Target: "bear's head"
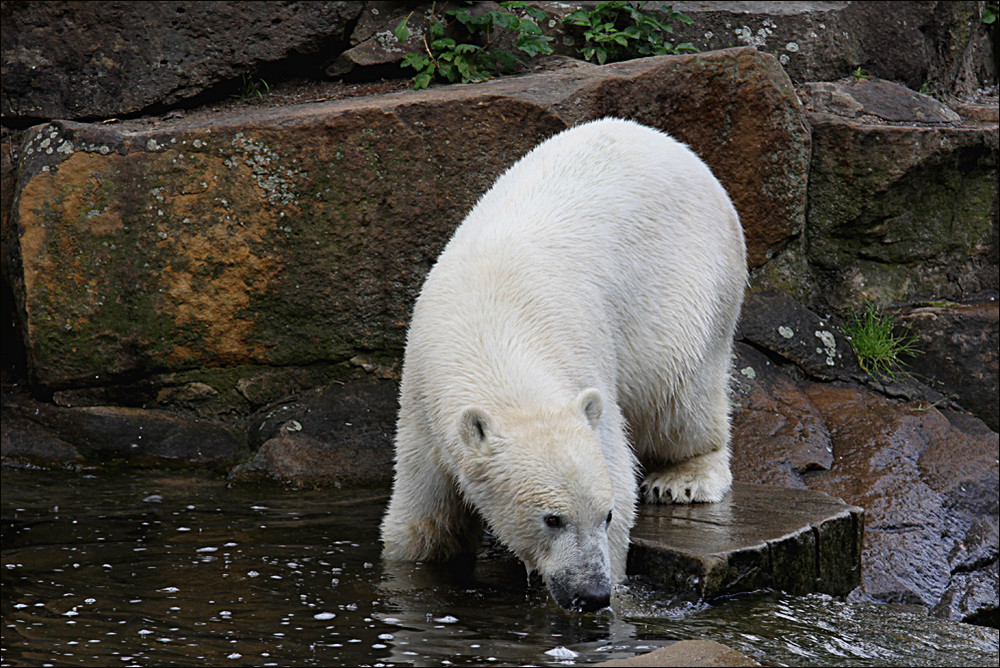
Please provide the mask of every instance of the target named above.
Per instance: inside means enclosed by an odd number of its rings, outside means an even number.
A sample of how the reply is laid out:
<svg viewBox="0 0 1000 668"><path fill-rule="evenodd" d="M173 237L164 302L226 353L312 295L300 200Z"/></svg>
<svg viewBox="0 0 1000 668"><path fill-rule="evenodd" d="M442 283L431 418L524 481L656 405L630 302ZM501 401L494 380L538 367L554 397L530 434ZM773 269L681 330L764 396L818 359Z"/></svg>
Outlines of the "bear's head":
<svg viewBox="0 0 1000 668"><path fill-rule="evenodd" d="M495 417L480 407L467 407L460 413L458 429L464 455L460 474L465 495L497 536L530 570L538 572L554 598L562 607L590 611L609 606L612 576L607 532L615 509L613 487L598 434L603 405L600 392L594 388L583 391L570 405L505 411Z"/></svg>

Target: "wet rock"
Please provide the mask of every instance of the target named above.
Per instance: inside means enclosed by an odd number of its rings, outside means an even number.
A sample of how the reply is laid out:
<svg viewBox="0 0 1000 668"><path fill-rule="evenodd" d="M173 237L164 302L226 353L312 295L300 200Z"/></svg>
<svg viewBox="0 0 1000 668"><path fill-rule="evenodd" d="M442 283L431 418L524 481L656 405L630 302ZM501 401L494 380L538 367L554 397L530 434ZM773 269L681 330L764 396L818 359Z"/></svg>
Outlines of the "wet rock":
<svg viewBox="0 0 1000 668"><path fill-rule="evenodd" d="M823 416L793 379L784 373L759 351L745 344L737 343L733 388L734 402L732 419L733 429L732 446L734 454L732 467L734 478L763 484L805 488L801 475L809 471L829 469L833 461L833 449Z"/></svg>
<svg viewBox="0 0 1000 668"><path fill-rule="evenodd" d="M787 294L775 291L751 292L746 298L736 337L783 358L811 377L826 380L861 380L865 375L859 367L851 345L840 335L840 328L804 307Z"/></svg>
<svg viewBox="0 0 1000 668"><path fill-rule="evenodd" d="M119 117L153 107L188 100L225 81L236 79L262 66L298 56L298 75L308 74L301 61L310 54L317 72L321 61L344 47L347 31L362 9L361 2L312 2L207 4L199 2L103 2L90 4L58 3L3 3L2 75L4 82L0 105L4 119L59 118L67 119Z"/></svg>
<svg viewBox="0 0 1000 668"><path fill-rule="evenodd" d="M816 286L803 300L810 306L842 313L867 300L883 304L938 299L960 300L968 296L995 291L997 259L996 237L997 165L997 126L915 127L870 124L825 113L813 112L806 114L813 131L813 150L810 170L806 234L807 258L817 273Z"/></svg>
<svg viewBox="0 0 1000 668"><path fill-rule="evenodd" d="M55 468L75 468L87 464L87 460L72 444L61 438L54 432L37 423L10 410L5 407L0 434L0 461L7 466Z"/></svg>
<svg viewBox="0 0 1000 668"><path fill-rule="evenodd" d="M341 486L378 486L391 484L393 472L393 434L397 407L395 382L370 379L334 385L304 393L298 400L271 407L251 422L250 439L262 443L252 458L231 471L230 478L239 481L266 478L296 485Z"/></svg>
<svg viewBox="0 0 1000 668"><path fill-rule="evenodd" d="M805 475L807 486L834 495L866 508L863 585L855 597L865 600L919 604L945 616L980 614L997 608L1000 595L994 587L992 594L982 595L982 588L996 585L988 573L997 560L998 488L998 435L974 417L938 410L925 404L899 404L861 389L810 384L804 389L814 404L823 414L834 445L834 462L829 471ZM952 601L976 601L976 609L968 610Z"/></svg>
<svg viewBox="0 0 1000 668"><path fill-rule="evenodd" d="M914 346L920 353L907 361L908 370L945 394L954 397L960 405L974 413L994 431L1000 430L1000 393L998 389L998 349L1000 345L1000 305L995 299L969 304L948 303L922 305L902 311L900 319L918 339Z"/></svg>
<svg viewBox="0 0 1000 668"><path fill-rule="evenodd" d="M794 593L820 592L844 596L861 582L861 544L865 512L822 493L734 482L731 494L720 503L667 506L639 505L637 520L631 535L628 570L674 597L697 600L763 589L778 589Z"/></svg>
<svg viewBox="0 0 1000 668"><path fill-rule="evenodd" d="M219 400L232 396L197 370L248 365L299 367L351 359L360 350L400 355L411 304L425 275L458 222L499 173L536 144L565 126L608 115L631 117L672 132L704 157L731 193L747 230L751 260L757 263L801 229L809 140L790 81L773 58L746 48L713 53L643 59L603 67L589 66L405 94L213 115L192 113L169 122L105 124L53 123L30 130L21 154L20 178L9 238L13 288L23 326L31 380L54 389L77 388L157 374L185 372L185 382L203 382L219 391Z"/></svg>
<svg viewBox="0 0 1000 668"><path fill-rule="evenodd" d="M183 417L162 411L116 406L102 406L67 408L36 401L24 394L4 388L3 464L59 467L93 466L109 463L139 466L185 466L210 467L225 470L232 465L242 450L243 438L240 432L217 423Z"/></svg>
<svg viewBox="0 0 1000 668"><path fill-rule="evenodd" d="M681 640L651 652L630 658L606 661L594 665L598 666L626 668L632 666L689 667L714 667L761 666L758 662L720 643L709 640Z"/></svg>

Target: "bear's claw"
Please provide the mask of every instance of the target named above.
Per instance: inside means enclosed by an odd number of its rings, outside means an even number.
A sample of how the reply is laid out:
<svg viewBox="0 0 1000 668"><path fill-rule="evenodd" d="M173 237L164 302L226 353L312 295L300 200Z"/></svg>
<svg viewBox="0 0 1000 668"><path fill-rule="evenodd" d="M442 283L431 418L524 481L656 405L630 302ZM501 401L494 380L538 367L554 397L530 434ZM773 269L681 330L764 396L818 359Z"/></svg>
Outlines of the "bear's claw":
<svg viewBox="0 0 1000 668"><path fill-rule="evenodd" d="M640 486L640 495L645 503L674 503L685 504L701 502L717 502L723 498L731 486L731 475L728 465L728 457L722 457L714 452L706 455L697 456L664 469L650 472Z"/></svg>

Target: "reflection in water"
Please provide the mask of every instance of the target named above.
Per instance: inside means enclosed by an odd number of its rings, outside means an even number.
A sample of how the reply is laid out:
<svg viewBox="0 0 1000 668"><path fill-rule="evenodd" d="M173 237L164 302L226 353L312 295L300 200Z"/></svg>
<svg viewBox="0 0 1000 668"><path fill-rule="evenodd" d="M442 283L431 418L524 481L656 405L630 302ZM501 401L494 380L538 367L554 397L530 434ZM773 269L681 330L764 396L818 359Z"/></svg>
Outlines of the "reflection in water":
<svg viewBox="0 0 1000 668"><path fill-rule="evenodd" d="M87 475L5 470L2 474L2 665L142 665L573 665L631 656L683 638L713 638L770 665L836 664L851 665L996 665L998 636L995 630L942 622L877 606L849 606L824 597L751 596L714 606L687 607L659 599L653 591L635 584L616 589L611 610L584 616L560 610L542 587L528 587L522 567L500 559L478 564L474 570L415 565L383 570L379 555L378 523L387 497L250 485L227 487L223 481L188 474L133 472Z"/></svg>

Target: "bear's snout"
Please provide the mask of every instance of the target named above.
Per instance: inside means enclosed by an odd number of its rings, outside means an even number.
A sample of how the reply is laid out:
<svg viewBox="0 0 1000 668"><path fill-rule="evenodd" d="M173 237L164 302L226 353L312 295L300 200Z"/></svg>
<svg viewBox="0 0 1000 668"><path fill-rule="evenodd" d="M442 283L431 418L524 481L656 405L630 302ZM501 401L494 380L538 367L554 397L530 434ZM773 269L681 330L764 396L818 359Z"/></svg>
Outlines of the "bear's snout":
<svg viewBox="0 0 1000 668"><path fill-rule="evenodd" d="M571 608L585 612L591 612L610 606L610 586L606 585L601 587L594 587L581 592L573 599Z"/></svg>
<svg viewBox="0 0 1000 668"><path fill-rule="evenodd" d="M558 604L564 608L584 612L593 612L609 606L611 589L609 580L603 580L599 582L590 582L575 587L571 587L558 581L553 581L548 583L549 590Z"/></svg>

